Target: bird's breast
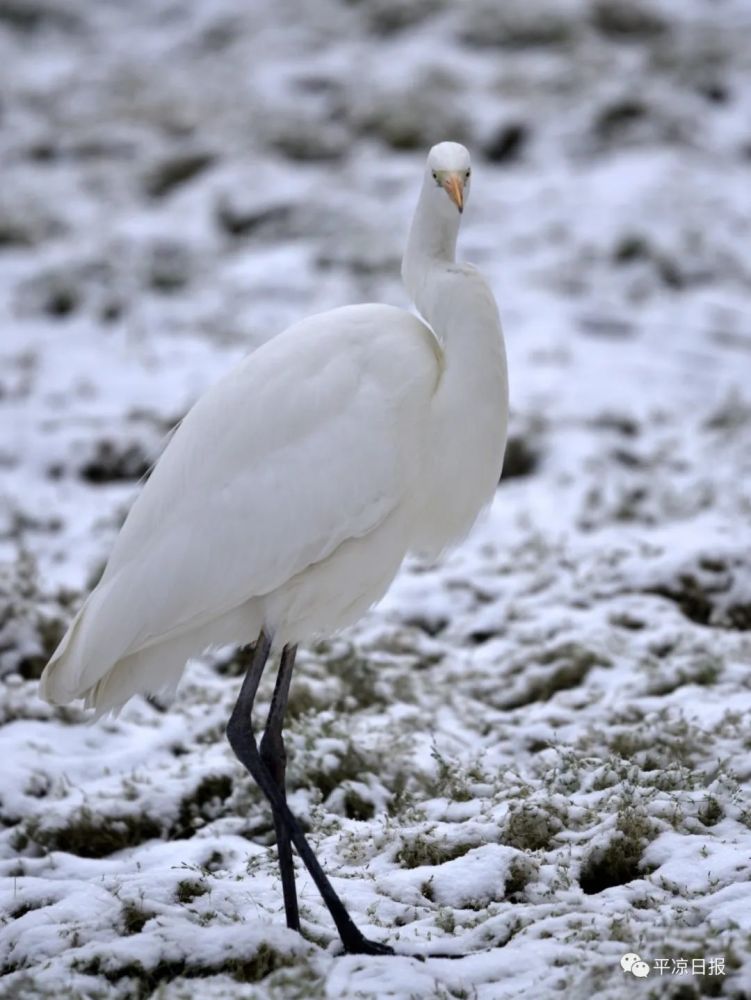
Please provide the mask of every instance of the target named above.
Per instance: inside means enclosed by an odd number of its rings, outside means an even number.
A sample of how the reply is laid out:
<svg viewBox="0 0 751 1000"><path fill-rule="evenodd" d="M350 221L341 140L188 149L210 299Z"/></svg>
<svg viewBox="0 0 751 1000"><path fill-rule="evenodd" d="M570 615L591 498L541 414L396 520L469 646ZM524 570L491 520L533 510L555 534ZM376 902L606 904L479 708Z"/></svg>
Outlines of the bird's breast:
<svg viewBox="0 0 751 1000"><path fill-rule="evenodd" d="M449 358L443 382L435 396L425 444L419 500L412 549L433 556L466 536L480 513L491 501L500 478L506 442L508 414L508 389L503 342L499 341L498 350L489 351L483 363L458 373L451 370L453 361Z"/></svg>

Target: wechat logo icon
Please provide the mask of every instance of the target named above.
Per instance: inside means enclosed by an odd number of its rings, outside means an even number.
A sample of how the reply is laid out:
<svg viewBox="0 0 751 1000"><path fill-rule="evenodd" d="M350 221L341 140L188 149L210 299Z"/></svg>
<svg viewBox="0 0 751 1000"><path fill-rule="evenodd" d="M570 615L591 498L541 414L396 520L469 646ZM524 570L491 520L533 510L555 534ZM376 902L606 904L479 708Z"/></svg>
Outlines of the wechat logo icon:
<svg viewBox="0 0 751 1000"><path fill-rule="evenodd" d="M641 959L638 954L632 952L626 954L621 958L620 963L623 970L630 973L639 978L643 978L649 975L650 969L649 964Z"/></svg>

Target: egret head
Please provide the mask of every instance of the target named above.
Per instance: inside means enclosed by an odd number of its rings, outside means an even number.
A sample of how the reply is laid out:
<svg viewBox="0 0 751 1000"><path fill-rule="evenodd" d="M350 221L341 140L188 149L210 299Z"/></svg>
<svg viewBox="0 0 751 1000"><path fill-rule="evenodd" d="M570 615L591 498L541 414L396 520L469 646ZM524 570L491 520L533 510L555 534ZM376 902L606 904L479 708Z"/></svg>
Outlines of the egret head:
<svg viewBox="0 0 751 1000"><path fill-rule="evenodd" d="M448 206L453 211L462 212L469 194L471 175L470 155L467 149L459 143L447 141L433 146L428 155L426 182L436 191L436 200L444 212Z"/></svg>

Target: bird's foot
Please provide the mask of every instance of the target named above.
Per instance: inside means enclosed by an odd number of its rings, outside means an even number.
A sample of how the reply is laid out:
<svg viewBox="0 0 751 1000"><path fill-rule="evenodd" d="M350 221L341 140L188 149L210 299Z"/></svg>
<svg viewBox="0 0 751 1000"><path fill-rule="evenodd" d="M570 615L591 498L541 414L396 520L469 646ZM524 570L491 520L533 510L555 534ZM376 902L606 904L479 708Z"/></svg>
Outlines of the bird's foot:
<svg viewBox="0 0 751 1000"><path fill-rule="evenodd" d="M345 951L349 954L380 955L396 955L394 949L387 945L369 940L362 936L355 939L343 941Z"/></svg>

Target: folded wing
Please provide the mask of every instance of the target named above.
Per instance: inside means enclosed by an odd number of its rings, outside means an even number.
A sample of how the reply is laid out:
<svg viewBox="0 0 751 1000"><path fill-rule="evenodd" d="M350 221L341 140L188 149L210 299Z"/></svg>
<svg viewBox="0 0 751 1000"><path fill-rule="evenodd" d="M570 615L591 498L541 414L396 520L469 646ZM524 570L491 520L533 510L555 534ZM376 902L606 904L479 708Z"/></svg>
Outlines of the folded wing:
<svg viewBox="0 0 751 1000"><path fill-rule="evenodd" d="M196 403L172 438L124 524L103 575L45 670L41 687L42 696L59 703L90 689L119 661L153 645L190 633L252 598L270 593L309 566L329 556L343 541L368 534L402 502L418 470L421 437L440 370L439 350L429 330L416 318L402 310L376 305L343 308L298 323L245 359Z"/></svg>

